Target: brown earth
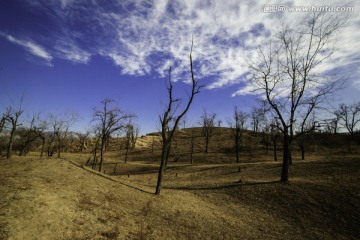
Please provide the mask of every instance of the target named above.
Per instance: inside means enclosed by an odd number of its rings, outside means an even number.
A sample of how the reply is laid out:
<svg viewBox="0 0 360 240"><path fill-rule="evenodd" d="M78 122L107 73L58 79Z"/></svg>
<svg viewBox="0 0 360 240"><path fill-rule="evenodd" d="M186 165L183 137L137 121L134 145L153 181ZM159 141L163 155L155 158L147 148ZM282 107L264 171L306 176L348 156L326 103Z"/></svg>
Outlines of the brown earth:
<svg viewBox="0 0 360 240"><path fill-rule="evenodd" d="M139 162L119 163L115 174L111 176L96 173L90 169L79 166L78 162L86 161L84 157L67 154L64 159L39 159L35 156L15 157L10 160L0 160L1 167L0 182L0 239L357 239L360 235L360 157L351 155L302 161L296 160L290 170L290 183L278 183L281 167L279 162L241 163L241 173L237 164L205 164L171 163L165 175L163 191L160 196L154 195L158 162ZM111 170L115 165L107 164L105 168Z"/></svg>

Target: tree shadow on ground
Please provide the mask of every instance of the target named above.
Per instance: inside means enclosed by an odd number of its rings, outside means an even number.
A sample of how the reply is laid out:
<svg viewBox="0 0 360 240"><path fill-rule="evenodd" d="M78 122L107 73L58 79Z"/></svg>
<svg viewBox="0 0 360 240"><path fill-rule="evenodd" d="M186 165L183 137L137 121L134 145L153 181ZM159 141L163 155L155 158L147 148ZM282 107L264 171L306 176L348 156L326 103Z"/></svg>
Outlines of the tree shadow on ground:
<svg viewBox="0 0 360 240"><path fill-rule="evenodd" d="M224 189L240 187L244 187L258 185L263 185L274 184L285 183L278 180L274 181L258 182L246 182L238 181L231 183L219 185L200 185L196 186L176 187L162 187L165 189L184 190L191 190L189 191L198 190L211 190Z"/></svg>

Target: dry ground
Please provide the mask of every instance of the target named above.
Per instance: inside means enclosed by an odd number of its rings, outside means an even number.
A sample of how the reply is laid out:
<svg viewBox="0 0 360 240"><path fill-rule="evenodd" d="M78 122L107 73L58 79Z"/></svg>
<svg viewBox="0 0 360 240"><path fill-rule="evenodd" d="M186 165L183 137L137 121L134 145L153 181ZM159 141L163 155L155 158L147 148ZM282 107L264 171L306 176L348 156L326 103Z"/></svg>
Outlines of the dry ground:
<svg viewBox="0 0 360 240"><path fill-rule="evenodd" d="M79 167L78 163L84 161L80 156L65 155L65 159L39 159L34 156L1 160L0 189L0 239L357 239L360 235L360 157L354 156L323 158L310 161L296 161L290 170L290 183L279 183L280 163L273 162L251 163L241 164L241 172L237 164L203 164L171 163L165 175L164 186L161 196L154 196L157 166L156 162L140 162L118 163L115 175L96 174L89 169ZM105 169L111 174L114 164L107 164Z"/></svg>

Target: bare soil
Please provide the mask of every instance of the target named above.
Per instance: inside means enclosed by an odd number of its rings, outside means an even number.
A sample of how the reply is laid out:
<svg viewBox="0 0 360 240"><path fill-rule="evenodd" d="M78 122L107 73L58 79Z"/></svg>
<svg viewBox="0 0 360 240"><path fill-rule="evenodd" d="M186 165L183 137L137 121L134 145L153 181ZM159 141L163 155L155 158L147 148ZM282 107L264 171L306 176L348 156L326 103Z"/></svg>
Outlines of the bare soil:
<svg viewBox="0 0 360 240"><path fill-rule="evenodd" d="M119 163L113 174L114 163L108 162L105 168L108 175L100 174L78 163L86 161L84 157L68 154L62 159L39 159L35 156L15 157L10 160L0 160L1 167L0 180L0 239L358 239L360 235L360 158L353 155L318 158L314 157L304 161L296 160L290 169L290 180L287 184L278 182L282 164L273 161L238 164L206 164L170 163L165 175L164 185L160 196L154 195L158 162L137 162Z"/></svg>

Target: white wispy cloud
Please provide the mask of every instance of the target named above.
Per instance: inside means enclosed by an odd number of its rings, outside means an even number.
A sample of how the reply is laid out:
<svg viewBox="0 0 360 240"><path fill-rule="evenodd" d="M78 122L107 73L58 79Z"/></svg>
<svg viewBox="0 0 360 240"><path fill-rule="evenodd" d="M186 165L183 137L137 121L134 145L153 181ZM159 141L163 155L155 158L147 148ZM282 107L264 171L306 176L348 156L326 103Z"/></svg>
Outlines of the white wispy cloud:
<svg viewBox="0 0 360 240"><path fill-rule="evenodd" d="M88 52L81 49L74 43L69 39L61 39L56 42L55 49L56 55L60 58L68 60L75 63L80 63L85 64L89 62L91 58L91 54Z"/></svg>
<svg viewBox="0 0 360 240"><path fill-rule="evenodd" d="M44 59L47 63L51 65L51 62L53 58L51 54L44 49L44 48L37 44L31 41L18 39L8 34L6 34L2 32L0 32L0 36L4 37L6 39L10 42L20 46L24 48L33 55L40 58Z"/></svg>
<svg viewBox="0 0 360 240"><path fill-rule="evenodd" d="M35 0L30 3L33 7L54 10L47 12L61 28L61 32L49 37L63 39L59 42L55 40L54 56L78 63L87 63L92 56L97 54L109 58L121 69L121 73L138 76L155 73L160 77L164 77L170 63L173 67L174 80L189 81L189 56L192 36L194 40L193 53L194 64L196 69L196 77L208 79L207 89L221 88L236 84L249 82L248 70L248 62L254 59L256 48L265 44L268 40L285 22L293 24L307 14L306 12L295 13L286 11L282 14L268 13L263 13L262 8L268 1L237 0L217 1L189 0L159 0L155 1L145 0L134 1L130 0L109 0L105 2L98 0L53 0L49 1ZM318 67L320 72L327 72L335 68L343 68L356 62L360 55L357 50L360 46L360 34L358 30L360 23L359 9L355 8L355 12L351 14L347 26L337 37L336 42L339 49L332 57L332 61ZM275 0L270 3L288 6L300 6L325 5L321 1L299 0L291 0L285 1ZM330 0L325 3L330 6L355 6L355 1L346 2L338 0ZM235 94L251 94L253 89L247 84ZM27 47L43 57L48 56L37 49Z"/></svg>
<svg viewBox="0 0 360 240"><path fill-rule="evenodd" d="M73 2L76 0L60 0L61 7L64 8L65 8Z"/></svg>

